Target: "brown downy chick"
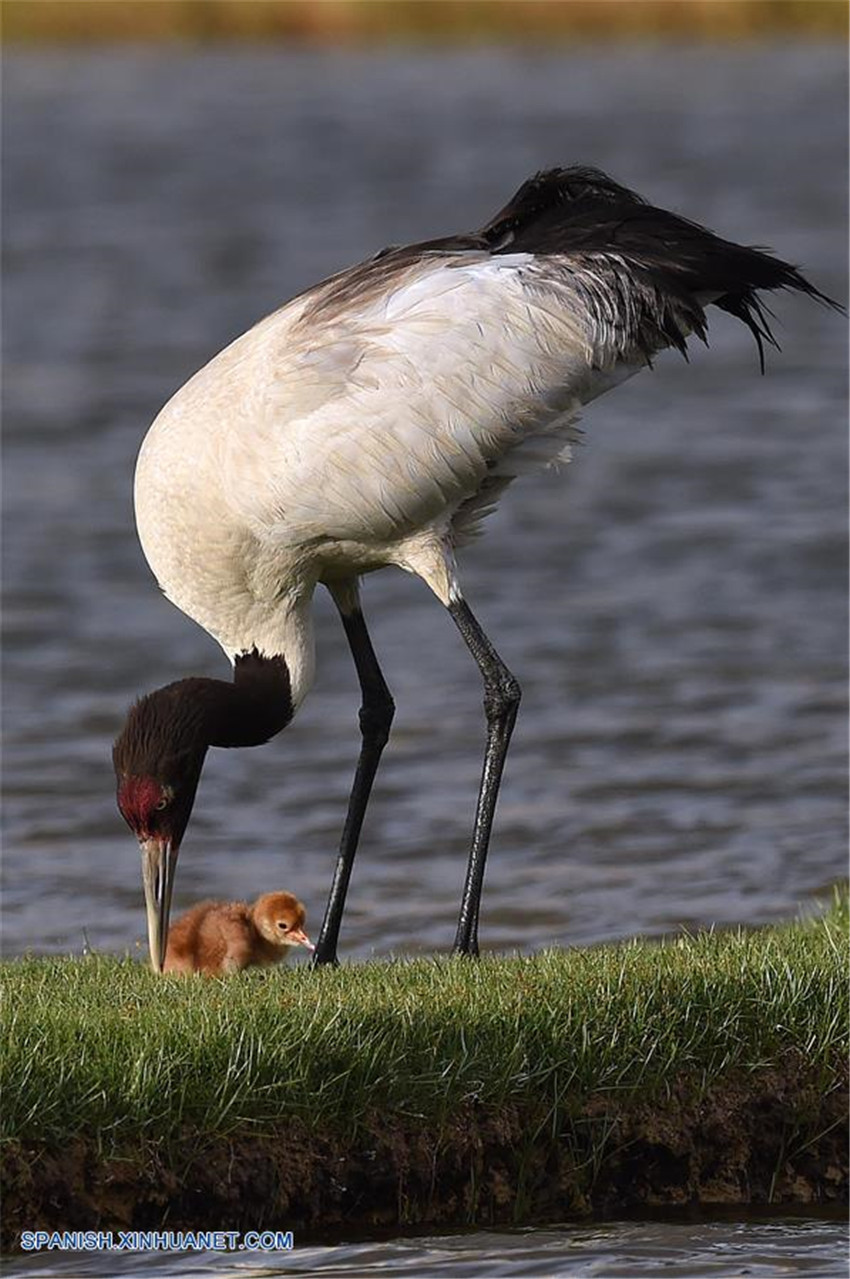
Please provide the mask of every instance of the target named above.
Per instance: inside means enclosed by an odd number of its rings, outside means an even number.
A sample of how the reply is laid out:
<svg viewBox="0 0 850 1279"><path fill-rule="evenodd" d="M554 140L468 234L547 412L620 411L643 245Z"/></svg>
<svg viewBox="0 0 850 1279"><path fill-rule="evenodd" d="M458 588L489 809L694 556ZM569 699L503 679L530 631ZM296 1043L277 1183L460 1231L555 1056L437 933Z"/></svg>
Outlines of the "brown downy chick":
<svg viewBox="0 0 850 1279"><path fill-rule="evenodd" d="M202 902L181 916L170 929L164 967L164 973L188 973L199 972L209 975L225 975L254 965L265 966L275 964L288 957L290 947L301 945L312 951L314 947L304 931L305 907L292 893L275 892L262 895L251 905L245 902Z"/></svg>

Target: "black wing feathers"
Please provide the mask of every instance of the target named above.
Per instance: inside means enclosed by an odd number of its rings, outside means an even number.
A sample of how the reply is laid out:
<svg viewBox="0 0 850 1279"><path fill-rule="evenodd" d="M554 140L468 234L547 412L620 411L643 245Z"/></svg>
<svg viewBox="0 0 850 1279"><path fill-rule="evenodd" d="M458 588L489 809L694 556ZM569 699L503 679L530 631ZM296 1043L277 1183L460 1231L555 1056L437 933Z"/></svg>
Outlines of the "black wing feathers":
<svg viewBox="0 0 850 1279"><path fill-rule="evenodd" d="M411 267L429 257L519 253L564 259L576 290L583 290L587 307L603 325L620 329L624 353L638 348L648 360L658 351L672 345L686 356L686 338L692 333L706 340L705 306L712 303L741 320L753 333L764 367L764 342L777 346L768 321L769 312L758 297L758 290L794 289L841 311L792 266L763 250L736 245L685 218L650 205L643 198L592 167L577 166L543 171L524 183L505 207L480 230L402 246L392 246L309 291L315 296L302 315L302 324L337 318L389 292Z"/></svg>
<svg viewBox="0 0 850 1279"><path fill-rule="evenodd" d="M704 305L711 302L748 325L757 343L763 368L763 342L777 346L767 318L769 314L757 295L758 290L787 289L799 291L827 305L842 309L807 281L795 267L763 250L728 242L695 222L648 204L642 197L593 168L577 166L545 171L525 182L505 207L477 233L494 254L522 252L545 256L562 254L589 260L618 276L625 272L632 287L638 286L641 321L636 339L644 347L675 346L684 352L685 340L676 315L684 318L692 331L705 338Z"/></svg>

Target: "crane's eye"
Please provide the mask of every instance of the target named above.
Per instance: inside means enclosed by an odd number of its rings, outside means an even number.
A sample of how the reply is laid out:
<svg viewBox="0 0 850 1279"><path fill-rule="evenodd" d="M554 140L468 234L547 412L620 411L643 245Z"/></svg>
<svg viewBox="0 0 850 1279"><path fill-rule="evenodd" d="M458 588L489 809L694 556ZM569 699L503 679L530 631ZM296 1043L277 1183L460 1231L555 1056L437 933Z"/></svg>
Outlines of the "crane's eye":
<svg viewBox="0 0 850 1279"><path fill-rule="evenodd" d="M158 810L164 810L168 806L169 802L169 797L164 796L156 803L155 808Z"/></svg>

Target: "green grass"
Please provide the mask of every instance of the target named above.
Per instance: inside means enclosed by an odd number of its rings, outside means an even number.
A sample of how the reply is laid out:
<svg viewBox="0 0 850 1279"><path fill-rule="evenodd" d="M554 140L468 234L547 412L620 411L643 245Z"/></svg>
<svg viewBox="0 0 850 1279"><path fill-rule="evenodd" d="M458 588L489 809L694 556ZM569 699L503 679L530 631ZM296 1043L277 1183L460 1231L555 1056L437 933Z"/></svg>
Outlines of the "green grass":
<svg viewBox="0 0 850 1279"><path fill-rule="evenodd" d="M768 1069L793 1049L828 1079L847 1049L847 893L841 893L823 918L765 930L729 932L520 957L375 963L314 972L305 968L250 972L222 979L157 978L138 962L113 958L29 958L0 965L5 990L0 1045L3 1139L56 1142L92 1132L109 1145L139 1138L166 1141L190 1130L220 1137L235 1130L265 1131L282 1119L297 1118L312 1129L352 1133L377 1113L438 1124L451 1121L472 1099L493 1110L516 1103L554 1129L592 1094L645 1095L683 1076L708 1085L726 1072Z"/></svg>

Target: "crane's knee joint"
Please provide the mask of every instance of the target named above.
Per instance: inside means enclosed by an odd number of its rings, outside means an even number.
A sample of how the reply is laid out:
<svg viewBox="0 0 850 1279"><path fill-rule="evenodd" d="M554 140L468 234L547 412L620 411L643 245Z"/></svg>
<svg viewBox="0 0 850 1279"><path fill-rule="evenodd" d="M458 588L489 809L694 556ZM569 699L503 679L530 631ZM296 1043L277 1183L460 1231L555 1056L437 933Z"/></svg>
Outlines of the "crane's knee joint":
<svg viewBox="0 0 850 1279"><path fill-rule="evenodd" d="M485 688L484 703L485 711L488 721L496 720L515 719L521 699L521 688L517 680L509 672L505 672L498 680L488 684Z"/></svg>
<svg viewBox="0 0 850 1279"><path fill-rule="evenodd" d="M386 744L395 712L395 703L390 695L364 703L359 712L360 727L363 738L382 747Z"/></svg>

